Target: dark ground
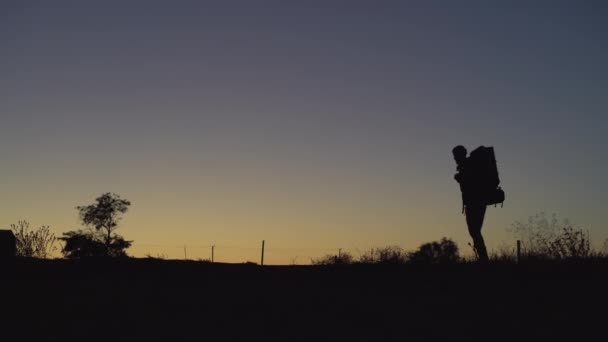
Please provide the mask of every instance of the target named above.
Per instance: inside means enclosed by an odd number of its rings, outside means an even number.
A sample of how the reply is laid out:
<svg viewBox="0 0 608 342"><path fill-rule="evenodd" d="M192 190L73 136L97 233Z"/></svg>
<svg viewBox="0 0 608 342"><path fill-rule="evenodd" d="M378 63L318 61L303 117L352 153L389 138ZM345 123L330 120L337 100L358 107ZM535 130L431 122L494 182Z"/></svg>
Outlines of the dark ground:
<svg viewBox="0 0 608 342"><path fill-rule="evenodd" d="M29 341L38 336L45 340L168 341L507 341L547 340L606 341L608 337L607 317L608 261L583 263L511 265L400 266L353 266L331 267L295 266L268 267L138 259L107 261L98 260L72 261L40 261L23 259L0 263L1 329L0 341Z"/></svg>

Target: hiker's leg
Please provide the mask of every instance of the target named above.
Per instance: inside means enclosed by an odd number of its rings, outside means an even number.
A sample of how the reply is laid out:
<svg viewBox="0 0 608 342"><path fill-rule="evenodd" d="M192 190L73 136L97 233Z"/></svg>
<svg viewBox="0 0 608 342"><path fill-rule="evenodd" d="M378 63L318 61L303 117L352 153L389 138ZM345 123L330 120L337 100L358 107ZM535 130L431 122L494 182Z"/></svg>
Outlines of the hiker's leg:
<svg viewBox="0 0 608 342"><path fill-rule="evenodd" d="M482 236L480 232L477 237L476 241L474 241L475 247L479 255L479 258L481 262L488 262L489 258L483 237Z"/></svg>
<svg viewBox="0 0 608 342"><path fill-rule="evenodd" d="M478 255L480 261L487 262L489 258L487 252L484 240L482 236L481 231L483 223L485 217L486 207L485 205L470 205L466 207L466 217L468 229L474 243L474 247Z"/></svg>
<svg viewBox="0 0 608 342"><path fill-rule="evenodd" d="M481 233L485 217L486 210L487 206L483 205L479 207L478 216L479 221L478 222L478 228L479 226L478 235L478 243L477 241L479 255L482 262L488 262L489 260L485 243Z"/></svg>

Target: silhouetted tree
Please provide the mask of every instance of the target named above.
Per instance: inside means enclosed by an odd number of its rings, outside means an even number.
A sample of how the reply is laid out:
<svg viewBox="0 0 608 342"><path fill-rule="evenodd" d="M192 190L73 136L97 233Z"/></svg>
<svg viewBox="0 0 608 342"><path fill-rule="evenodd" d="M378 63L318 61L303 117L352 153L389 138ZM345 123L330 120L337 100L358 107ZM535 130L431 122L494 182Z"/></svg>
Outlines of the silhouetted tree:
<svg viewBox="0 0 608 342"><path fill-rule="evenodd" d="M102 240L105 247L107 256L111 256L112 243L116 244L122 237L117 236L113 238L112 233L118 228L118 224L121 219L122 214L126 213L131 203L117 195L112 193L106 193L97 198L94 204L86 206L78 206L77 209L84 224L93 228L103 236Z"/></svg>
<svg viewBox="0 0 608 342"><path fill-rule="evenodd" d="M50 228L47 226L42 226L35 230L30 230L30 223L24 220L10 226L16 238L16 256L47 259L57 248L55 245L56 239L53 233L50 232Z"/></svg>
<svg viewBox="0 0 608 342"><path fill-rule="evenodd" d="M126 251L131 245L133 241L127 241L122 237L116 234L112 235L109 247L106 243L103 236L93 231L85 231L79 230L77 231L71 231L64 233L59 239L65 242L62 252L64 256L69 259L76 259L90 257L103 257L107 256L112 257L123 257L127 256Z"/></svg>
<svg viewBox="0 0 608 342"><path fill-rule="evenodd" d="M412 263L423 264L436 264L455 263L460 260L458 245L452 240L447 238L443 238L439 241L422 244L416 251L411 253L408 260Z"/></svg>
<svg viewBox="0 0 608 342"><path fill-rule="evenodd" d="M389 246L381 248L374 248L365 253L360 257L359 262L366 264L404 264L408 261L408 256L406 252L400 247L396 246Z"/></svg>

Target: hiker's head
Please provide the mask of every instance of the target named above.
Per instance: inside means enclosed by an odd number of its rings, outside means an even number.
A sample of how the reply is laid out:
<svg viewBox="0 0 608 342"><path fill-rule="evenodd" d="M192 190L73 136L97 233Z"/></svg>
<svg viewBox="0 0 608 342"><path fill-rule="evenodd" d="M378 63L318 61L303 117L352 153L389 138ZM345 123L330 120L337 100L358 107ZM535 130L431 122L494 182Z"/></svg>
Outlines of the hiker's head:
<svg viewBox="0 0 608 342"><path fill-rule="evenodd" d="M467 154L467 150L464 146L460 145L457 146L452 149L452 152L455 160L457 164L461 164L466 160Z"/></svg>

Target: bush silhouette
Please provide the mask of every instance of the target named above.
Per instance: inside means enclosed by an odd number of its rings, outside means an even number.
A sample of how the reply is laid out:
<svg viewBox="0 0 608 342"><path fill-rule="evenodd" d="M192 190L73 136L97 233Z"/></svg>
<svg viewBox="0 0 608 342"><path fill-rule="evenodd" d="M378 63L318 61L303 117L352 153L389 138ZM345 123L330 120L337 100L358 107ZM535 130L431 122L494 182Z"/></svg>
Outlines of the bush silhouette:
<svg viewBox="0 0 608 342"><path fill-rule="evenodd" d="M57 239L54 234L50 232L50 228L47 226L42 226L35 230L30 230L30 223L24 220L25 221L20 221L16 224L11 225L11 229L15 235L16 241L16 256L46 259L50 257L53 252L57 250L55 243Z"/></svg>
<svg viewBox="0 0 608 342"><path fill-rule="evenodd" d="M579 228L572 224L566 219L560 222L554 214L551 219L547 218L543 212L529 218L526 223L518 221L513 224L511 230L522 243L522 255L528 259L555 259L586 258L602 254L595 251L591 246L589 235L585 233L583 229Z"/></svg>
<svg viewBox="0 0 608 342"><path fill-rule="evenodd" d="M422 244L415 252L410 254L409 258L409 262L415 264L440 264L457 263L460 259L458 245L452 240L447 238L443 238L439 241Z"/></svg>
<svg viewBox="0 0 608 342"><path fill-rule="evenodd" d="M544 213L539 213L534 216L529 217L527 222L516 221L512 226L510 230L518 240L522 241L522 253L528 257L541 258L549 258L551 254L551 244L559 232L561 225L570 226L569 222L565 220L560 224L555 214L549 220Z"/></svg>
<svg viewBox="0 0 608 342"><path fill-rule="evenodd" d="M366 252L360 257L359 262L365 264L405 264L408 259L408 255L401 247L395 246L386 246L388 247L374 248Z"/></svg>
<svg viewBox="0 0 608 342"><path fill-rule="evenodd" d="M503 243L502 245L498 246L497 250L492 252L490 255L490 262L494 263L512 264L517 262L517 256L516 247L508 245Z"/></svg>
<svg viewBox="0 0 608 342"><path fill-rule="evenodd" d="M576 229L571 226L569 226L562 229L562 231L550 244L551 257L558 259L577 258L584 258L592 256L593 251L590 245L589 235L588 237L582 229Z"/></svg>
<svg viewBox="0 0 608 342"><path fill-rule="evenodd" d="M315 259L311 260L311 265L345 265L352 264L354 260L352 255L348 252L342 252L338 255L333 255L329 254L319 259Z"/></svg>
<svg viewBox="0 0 608 342"><path fill-rule="evenodd" d="M62 234L64 236L59 239L65 242L62 252L64 256L69 259L77 259L89 257L127 257L126 251L131 245L133 241L127 241L122 237L116 234L112 235L109 246L106 242L105 238L94 232L79 231L70 231Z"/></svg>

